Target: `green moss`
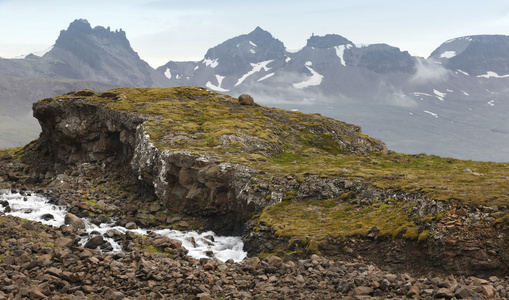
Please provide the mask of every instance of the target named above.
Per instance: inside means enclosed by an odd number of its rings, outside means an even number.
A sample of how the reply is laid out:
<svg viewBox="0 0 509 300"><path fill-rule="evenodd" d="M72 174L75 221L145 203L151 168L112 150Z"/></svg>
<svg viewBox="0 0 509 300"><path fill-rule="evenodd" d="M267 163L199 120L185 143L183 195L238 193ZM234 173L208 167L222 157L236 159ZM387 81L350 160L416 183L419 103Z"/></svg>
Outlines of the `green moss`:
<svg viewBox="0 0 509 300"><path fill-rule="evenodd" d="M430 230L425 230L419 234L418 239L418 243L420 243L424 242L428 239L430 232Z"/></svg>
<svg viewBox="0 0 509 300"><path fill-rule="evenodd" d="M418 239L420 235L419 234L419 228L415 227L411 227L409 228L408 228L403 236L406 239L412 240L416 240Z"/></svg>
<svg viewBox="0 0 509 300"><path fill-rule="evenodd" d="M10 148L0 149L0 157L6 155L10 155L14 157L15 158L19 158L23 155L24 151L24 148L22 147L12 147L14 148Z"/></svg>

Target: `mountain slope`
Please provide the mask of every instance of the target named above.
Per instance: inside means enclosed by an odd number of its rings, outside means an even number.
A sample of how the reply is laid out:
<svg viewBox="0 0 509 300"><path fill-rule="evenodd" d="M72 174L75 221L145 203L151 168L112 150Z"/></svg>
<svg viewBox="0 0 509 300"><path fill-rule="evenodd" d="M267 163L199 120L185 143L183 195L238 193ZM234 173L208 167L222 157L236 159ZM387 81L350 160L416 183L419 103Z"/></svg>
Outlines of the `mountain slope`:
<svg viewBox="0 0 509 300"><path fill-rule="evenodd" d="M41 57L30 55L23 59L0 59L0 74L16 77L27 78L65 78L94 81L125 86L165 86L169 83L164 76L158 73L139 57L137 53L132 49L124 31L120 30L113 32L108 28L99 27L92 28L87 20L75 20L69 26L67 30L62 30L52 49Z"/></svg>

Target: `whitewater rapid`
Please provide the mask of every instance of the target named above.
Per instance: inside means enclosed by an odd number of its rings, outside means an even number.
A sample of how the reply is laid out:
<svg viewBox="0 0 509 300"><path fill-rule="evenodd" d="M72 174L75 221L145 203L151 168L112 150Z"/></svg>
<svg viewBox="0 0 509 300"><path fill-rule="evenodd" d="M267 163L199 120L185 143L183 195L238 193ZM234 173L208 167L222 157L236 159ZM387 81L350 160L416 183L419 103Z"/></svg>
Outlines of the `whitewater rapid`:
<svg viewBox="0 0 509 300"><path fill-rule="evenodd" d="M184 231L165 229L160 230L144 229L126 229L125 227L114 225L114 222L110 223L103 223L98 226L92 223L85 218L84 221L87 233L91 236L92 232L99 232L103 237L107 241L111 244L113 248L112 252L118 252L122 251L122 247L106 234L114 229L124 234L131 231L143 235L153 232L181 242L183 247L188 250L188 255L198 259L212 256L222 261L232 259L237 262L243 260L247 254L243 249L243 243L240 237L234 236L217 236L214 232L210 231L201 233L194 231ZM43 224L59 227L65 224L64 222L68 207L51 204L47 198L41 195L29 192L14 192L10 190L0 190L0 213L39 222ZM83 238L80 244L85 245L87 238Z"/></svg>

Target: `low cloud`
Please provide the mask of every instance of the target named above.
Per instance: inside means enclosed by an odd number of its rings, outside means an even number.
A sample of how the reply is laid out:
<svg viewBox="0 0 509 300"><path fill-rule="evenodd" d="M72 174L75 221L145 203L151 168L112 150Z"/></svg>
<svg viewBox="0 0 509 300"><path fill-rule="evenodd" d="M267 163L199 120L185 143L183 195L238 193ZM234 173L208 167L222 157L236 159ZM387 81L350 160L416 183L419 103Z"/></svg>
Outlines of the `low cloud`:
<svg viewBox="0 0 509 300"><path fill-rule="evenodd" d="M451 75L450 71L443 67L440 63L430 60L425 60L421 58L418 58L416 64L416 73L411 77L409 81L415 83L427 83L432 82L443 81L447 80L450 75Z"/></svg>

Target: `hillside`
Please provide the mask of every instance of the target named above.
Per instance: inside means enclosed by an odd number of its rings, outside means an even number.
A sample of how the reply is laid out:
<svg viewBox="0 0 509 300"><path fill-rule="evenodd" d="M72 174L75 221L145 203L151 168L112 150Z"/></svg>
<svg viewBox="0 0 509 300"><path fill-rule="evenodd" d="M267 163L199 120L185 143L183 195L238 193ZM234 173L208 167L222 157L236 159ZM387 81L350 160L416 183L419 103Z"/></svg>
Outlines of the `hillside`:
<svg viewBox="0 0 509 300"><path fill-rule="evenodd" d="M42 136L24 150L24 162L32 167L26 171L32 182L43 182L49 174L71 174L86 164L101 165L100 170L119 170L124 180L122 185L136 188L140 196L133 198L134 203L142 203L144 198L156 201L169 212L180 213L200 219L194 224L226 234L244 232L244 241L249 254L262 256L276 254L287 259L317 254L349 260L366 260L392 270L402 270L484 276L504 274L508 239L504 231L508 223L507 206L509 199L506 188L509 178L509 164L457 160L425 155L406 155L388 151L382 142L362 134L359 127L315 114L306 114L264 107L256 104L242 106L236 99L201 88L179 87L166 89L134 89L122 88L96 93L88 89L57 97L44 99L34 104L34 114L42 125ZM73 182L72 177L62 176L62 182Z"/></svg>

